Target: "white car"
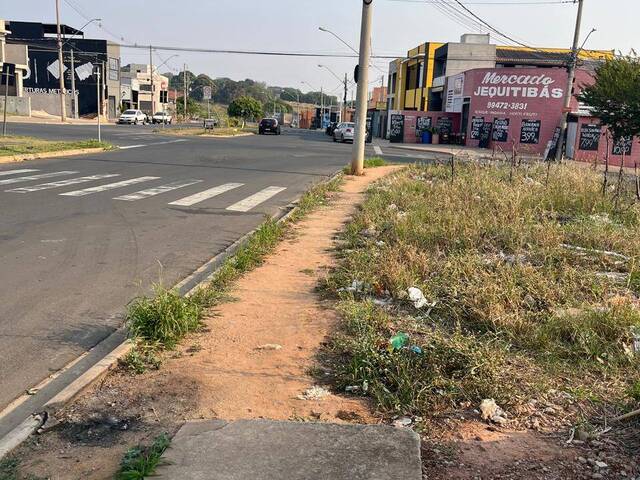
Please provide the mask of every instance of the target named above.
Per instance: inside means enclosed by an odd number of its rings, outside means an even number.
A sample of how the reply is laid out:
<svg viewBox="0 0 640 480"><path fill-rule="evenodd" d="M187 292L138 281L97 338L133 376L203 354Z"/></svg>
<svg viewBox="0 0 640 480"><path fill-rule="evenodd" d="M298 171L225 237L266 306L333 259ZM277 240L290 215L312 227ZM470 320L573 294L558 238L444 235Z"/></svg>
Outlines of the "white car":
<svg viewBox="0 0 640 480"><path fill-rule="evenodd" d="M353 143L354 138L355 124L351 122L344 122L337 125L333 133L333 142L338 142L339 141L343 143L347 141L352 141Z"/></svg>
<svg viewBox="0 0 640 480"><path fill-rule="evenodd" d="M172 116L169 114L165 112L156 112L152 117L152 123L155 124L163 124L161 123L167 124L171 124L172 122Z"/></svg>
<svg viewBox="0 0 640 480"><path fill-rule="evenodd" d="M118 121L119 124L134 124L136 125L141 123L144 124L147 122L147 115L140 110L136 110L130 109L132 110L127 110L122 113L119 118Z"/></svg>

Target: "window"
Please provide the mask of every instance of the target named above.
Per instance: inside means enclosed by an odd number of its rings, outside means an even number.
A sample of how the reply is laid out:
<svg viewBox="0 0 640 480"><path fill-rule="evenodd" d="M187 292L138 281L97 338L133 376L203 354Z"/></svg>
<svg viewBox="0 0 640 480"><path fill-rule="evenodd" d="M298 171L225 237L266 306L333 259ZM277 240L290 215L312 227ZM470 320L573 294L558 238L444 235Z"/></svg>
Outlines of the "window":
<svg viewBox="0 0 640 480"><path fill-rule="evenodd" d="M417 66L418 72L417 79L416 88L420 88L424 87L424 64L420 61Z"/></svg>

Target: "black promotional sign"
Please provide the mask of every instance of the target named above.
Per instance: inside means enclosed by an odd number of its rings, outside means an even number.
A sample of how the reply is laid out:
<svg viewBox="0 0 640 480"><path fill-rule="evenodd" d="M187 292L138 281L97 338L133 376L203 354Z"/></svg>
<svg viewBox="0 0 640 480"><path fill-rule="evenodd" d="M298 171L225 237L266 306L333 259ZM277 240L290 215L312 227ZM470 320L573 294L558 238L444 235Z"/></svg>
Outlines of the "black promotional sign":
<svg viewBox="0 0 640 480"><path fill-rule="evenodd" d="M432 118L430 117L418 117L417 122L416 130L420 132L423 132L428 130L432 125Z"/></svg>
<svg viewBox="0 0 640 480"><path fill-rule="evenodd" d="M599 141L601 133L601 129L600 125L592 124L582 124L581 127L580 132L579 149L587 151L597 151L599 147Z"/></svg>
<svg viewBox="0 0 640 480"><path fill-rule="evenodd" d="M494 125L492 139L498 142L505 142L508 140L509 122L510 122L508 118L498 119L497 117L494 121Z"/></svg>
<svg viewBox="0 0 640 480"><path fill-rule="evenodd" d="M477 117L473 116L471 122L470 139L474 140L478 140L480 137L481 130L484 123L484 117Z"/></svg>
<svg viewBox="0 0 640 480"><path fill-rule="evenodd" d="M549 150L546 156L545 155L545 160L551 159L555 159L557 151L558 144L560 137L561 131L561 127L557 126L554 131L554 134L549 144Z"/></svg>
<svg viewBox="0 0 640 480"><path fill-rule="evenodd" d="M391 114L391 125L390 129L389 138L391 143L402 143L404 139L404 115L396 114Z"/></svg>
<svg viewBox="0 0 640 480"><path fill-rule="evenodd" d="M540 139L541 120L526 120L526 119L522 121L520 143L523 144L538 144Z"/></svg>
<svg viewBox="0 0 640 480"><path fill-rule="evenodd" d="M446 133L451 134L452 132L452 122L451 118L447 117L439 117L437 121L437 128L440 134Z"/></svg>
<svg viewBox="0 0 640 480"><path fill-rule="evenodd" d="M493 126L493 122L483 122L482 128L480 132L479 143L479 148L488 148L490 142Z"/></svg>
<svg viewBox="0 0 640 480"><path fill-rule="evenodd" d="M624 137L614 143L612 150L612 155L630 155L632 151L632 147L633 139L632 137Z"/></svg>
<svg viewBox="0 0 640 480"><path fill-rule="evenodd" d="M372 141L372 117L368 116L366 119L366 138L365 143L371 143Z"/></svg>

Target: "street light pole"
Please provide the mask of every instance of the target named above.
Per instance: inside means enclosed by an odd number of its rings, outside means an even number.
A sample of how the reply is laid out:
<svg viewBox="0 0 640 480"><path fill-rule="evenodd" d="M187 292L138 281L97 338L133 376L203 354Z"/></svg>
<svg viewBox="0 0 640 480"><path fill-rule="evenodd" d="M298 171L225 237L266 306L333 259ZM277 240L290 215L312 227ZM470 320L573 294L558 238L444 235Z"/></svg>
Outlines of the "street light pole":
<svg viewBox="0 0 640 480"><path fill-rule="evenodd" d="M59 76L60 98L60 112L61 122L65 122L66 120L65 98L63 70L64 66L63 61L63 57L62 40L60 18L60 0L56 0L56 14L57 36L58 57L59 67Z"/></svg>
<svg viewBox="0 0 640 480"><path fill-rule="evenodd" d="M559 162L562 158L568 122L568 115L571 103L573 86L575 79L576 68L578 59L579 43L580 34L584 1L578 0L578 9L571 56L569 60L567 86L564 95L565 95L560 127L560 135L557 142L555 159Z"/></svg>
<svg viewBox="0 0 640 480"><path fill-rule="evenodd" d="M151 97L151 116L152 118L155 113L154 83L153 74L153 64L152 51L152 47L150 44L149 48L150 68L150 75Z"/></svg>
<svg viewBox="0 0 640 480"><path fill-rule="evenodd" d="M373 0L363 0L360 43L359 60L359 69L357 89L355 130L352 153L351 172L352 175L362 175L364 172L364 160L366 133L366 123L367 107L369 64L371 45L371 35L373 4Z"/></svg>

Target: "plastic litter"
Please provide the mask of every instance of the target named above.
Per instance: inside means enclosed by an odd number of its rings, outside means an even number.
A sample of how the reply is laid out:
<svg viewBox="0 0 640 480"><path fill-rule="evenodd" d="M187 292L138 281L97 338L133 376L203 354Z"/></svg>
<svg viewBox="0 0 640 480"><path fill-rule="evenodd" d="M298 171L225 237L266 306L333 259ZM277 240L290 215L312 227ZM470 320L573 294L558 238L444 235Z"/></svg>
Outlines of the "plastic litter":
<svg viewBox="0 0 640 480"><path fill-rule="evenodd" d="M422 291L418 288L414 287L410 287L408 290L409 298L414 304L415 308L419 309L429 304Z"/></svg>
<svg viewBox="0 0 640 480"><path fill-rule="evenodd" d="M278 350L282 349L282 346L278 344L265 344L256 347L256 350Z"/></svg>
<svg viewBox="0 0 640 480"><path fill-rule="evenodd" d="M390 340L391 350L399 350L403 348L406 344L409 338L407 334L403 332L398 332L397 334L393 336Z"/></svg>
<svg viewBox="0 0 640 480"><path fill-rule="evenodd" d="M497 405L494 399L483 399L479 407L482 419L491 421L497 424L503 425L507 421L506 417L506 413Z"/></svg>
<svg viewBox="0 0 640 480"><path fill-rule="evenodd" d="M412 418L406 417L402 417L397 419L393 422L393 425L397 428L401 428L410 426L413 422Z"/></svg>
<svg viewBox="0 0 640 480"><path fill-rule="evenodd" d="M360 292L364 290L364 285L365 285L363 281L353 280L351 285L350 286L346 288L346 291L355 293Z"/></svg>
<svg viewBox="0 0 640 480"><path fill-rule="evenodd" d="M422 354L423 352L421 348L422 347L416 346L418 345L414 345L409 348L413 353L418 354Z"/></svg>

